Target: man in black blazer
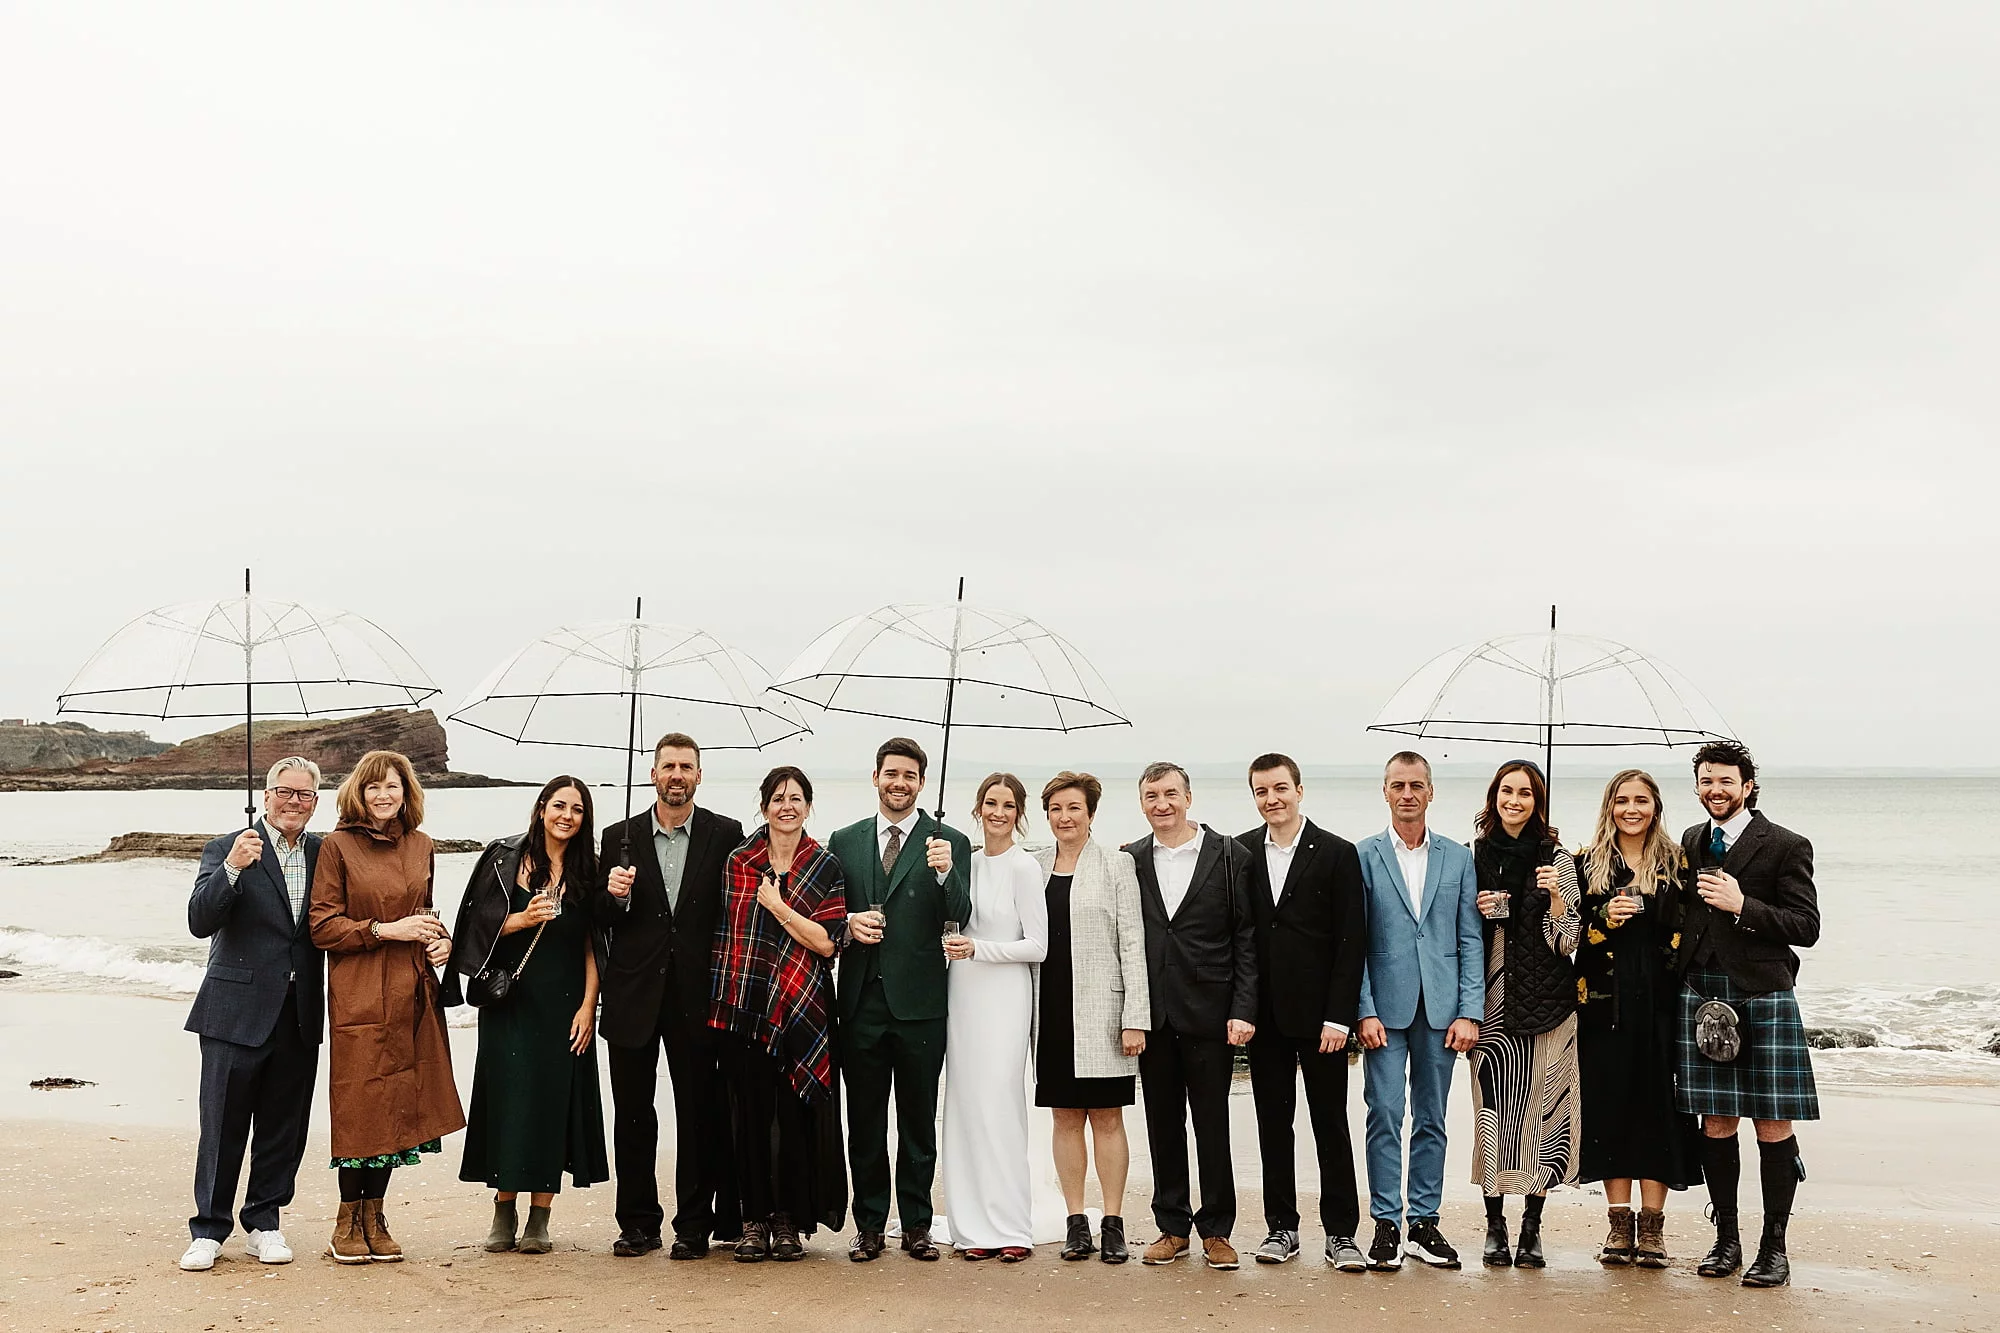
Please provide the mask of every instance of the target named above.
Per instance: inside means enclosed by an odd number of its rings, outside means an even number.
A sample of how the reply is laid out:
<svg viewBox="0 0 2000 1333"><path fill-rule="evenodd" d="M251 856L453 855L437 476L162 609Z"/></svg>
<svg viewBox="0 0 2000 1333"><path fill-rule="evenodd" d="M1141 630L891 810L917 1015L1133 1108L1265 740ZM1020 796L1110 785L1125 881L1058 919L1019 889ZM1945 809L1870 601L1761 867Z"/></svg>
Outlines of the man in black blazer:
<svg viewBox="0 0 2000 1333"><path fill-rule="evenodd" d="M1682 844L1689 866L1696 869L1695 893L1687 899L1676 960L1683 979L1680 999L1678 1109L1703 1117L1702 1163L1717 1232L1715 1245L1697 1269L1703 1277L1728 1277L1742 1262L1738 1215L1740 1118L1755 1121L1765 1222L1757 1256L1740 1281L1748 1287L1779 1287L1789 1282L1786 1230L1798 1184L1805 1177L1792 1122L1819 1118L1816 1085L1794 990L1800 960L1794 950L1816 944L1820 926L1810 841L1758 813L1756 767L1748 750L1733 741L1701 746L1694 758L1696 792L1709 818L1685 831ZM1725 1061L1727 1043L1712 1042L1725 1029L1715 1021L1719 1005L1733 1012L1741 1050Z"/></svg>
<svg viewBox="0 0 2000 1333"><path fill-rule="evenodd" d="M607 1044L617 1182L615 1213L621 1230L611 1249L615 1256L634 1257L661 1248L664 1215L657 1184L658 1117L655 1105L658 1054L664 1045L674 1094L676 1151L672 1259L689 1260L706 1256L711 1238L733 1243L740 1233L740 1203L730 1171L729 1125L716 1031L707 1026L714 947L727 857L745 840L741 823L693 804L701 777L700 748L692 738L676 731L658 740L651 775L657 799L648 811L606 828L601 843L599 891L593 895L594 918L609 940L601 983L600 1032Z"/></svg>
<svg viewBox="0 0 2000 1333"><path fill-rule="evenodd" d="M240 1217L250 1255L266 1263L289 1263L293 1256L280 1228L280 1211L291 1201L305 1142L324 1016L324 954L311 943L307 913L320 836L304 832L316 807L321 774L313 762L294 755L279 761L268 772L261 819L247 829L215 838L205 846L187 909L190 932L210 941L206 974L184 1027L200 1036L202 1066L199 1103L200 1133L195 1176L196 1213L189 1221L191 1242L179 1265L187 1271L209 1270L231 1229L231 1212L246 1145L252 1162Z"/></svg>
<svg viewBox="0 0 2000 1333"><path fill-rule="evenodd" d="M1236 1269L1239 1257L1228 1241L1235 1219L1235 1194L1229 1142L1229 1095L1234 1049L1254 1036L1258 986L1255 921L1248 897L1249 856L1235 840L1188 820L1192 783L1179 765L1155 762L1142 775L1139 797L1153 832L1123 849L1134 857L1141 890L1153 1024L1139 1062L1155 1185L1152 1211L1162 1234L1142 1256L1145 1264L1165 1265L1189 1252L1191 1230L1201 1235L1203 1259L1212 1268ZM1201 1187L1201 1208L1192 1213L1186 1131L1192 1119Z"/></svg>
<svg viewBox="0 0 2000 1333"><path fill-rule="evenodd" d="M1247 1047L1259 1135L1268 1236L1255 1254L1258 1263L1284 1263L1299 1253L1294 1154L1296 1092L1301 1069L1320 1170L1320 1210L1327 1262L1342 1271L1365 1272L1366 1261L1354 1239L1360 1218L1354 1160L1347 1119L1348 1037L1357 1025L1360 984L1368 947L1360 860L1354 844L1315 825L1300 813L1303 786L1297 764L1286 755L1272 753L1251 762L1248 778L1253 799L1265 823L1238 838L1249 857L1249 896L1256 927L1259 1000L1255 1034Z"/></svg>

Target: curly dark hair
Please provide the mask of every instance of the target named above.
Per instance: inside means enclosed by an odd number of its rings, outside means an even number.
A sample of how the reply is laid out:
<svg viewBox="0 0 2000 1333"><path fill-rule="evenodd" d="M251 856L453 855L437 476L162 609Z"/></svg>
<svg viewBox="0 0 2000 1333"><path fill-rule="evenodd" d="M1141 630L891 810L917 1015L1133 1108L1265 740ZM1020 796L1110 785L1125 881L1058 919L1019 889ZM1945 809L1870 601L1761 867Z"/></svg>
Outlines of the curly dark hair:
<svg viewBox="0 0 2000 1333"><path fill-rule="evenodd" d="M1700 767L1704 764L1736 767L1741 778L1750 788L1745 803L1747 808L1755 809L1757 805L1756 764L1749 750L1737 740L1720 740L1706 743L1696 750L1692 762L1692 772L1698 780Z"/></svg>

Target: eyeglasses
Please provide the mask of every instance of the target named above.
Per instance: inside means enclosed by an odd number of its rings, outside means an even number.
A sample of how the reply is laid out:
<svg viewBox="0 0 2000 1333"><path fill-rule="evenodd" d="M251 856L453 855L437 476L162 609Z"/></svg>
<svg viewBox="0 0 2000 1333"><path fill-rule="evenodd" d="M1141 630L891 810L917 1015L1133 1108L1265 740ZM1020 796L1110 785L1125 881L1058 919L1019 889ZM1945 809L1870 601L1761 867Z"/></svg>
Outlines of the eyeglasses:
<svg viewBox="0 0 2000 1333"><path fill-rule="evenodd" d="M279 786L268 790L268 794L278 801L290 800L300 804L316 804L319 794L316 790Z"/></svg>

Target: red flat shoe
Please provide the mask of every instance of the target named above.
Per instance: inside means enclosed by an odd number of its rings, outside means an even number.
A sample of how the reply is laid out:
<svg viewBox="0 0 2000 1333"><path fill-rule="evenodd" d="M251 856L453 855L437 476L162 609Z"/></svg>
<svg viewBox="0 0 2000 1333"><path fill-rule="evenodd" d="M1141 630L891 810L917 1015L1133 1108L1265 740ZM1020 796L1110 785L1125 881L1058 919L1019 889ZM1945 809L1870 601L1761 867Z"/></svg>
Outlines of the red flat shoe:
<svg viewBox="0 0 2000 1333"><path fill-rule="evenodd" d="M961 1258L970 1261L982 1261L995 1257L996 1251L982 1248L967 1248L956 1251Z"/></svg>
<svg viewBox="0 0 2000 1333"><path fill-rule="evenodd" d="M1002 1249L999 1253L1002 1263L1017 1263L1028 1259L1033 1252L1029 1247L1010 1246Z"/></svg>

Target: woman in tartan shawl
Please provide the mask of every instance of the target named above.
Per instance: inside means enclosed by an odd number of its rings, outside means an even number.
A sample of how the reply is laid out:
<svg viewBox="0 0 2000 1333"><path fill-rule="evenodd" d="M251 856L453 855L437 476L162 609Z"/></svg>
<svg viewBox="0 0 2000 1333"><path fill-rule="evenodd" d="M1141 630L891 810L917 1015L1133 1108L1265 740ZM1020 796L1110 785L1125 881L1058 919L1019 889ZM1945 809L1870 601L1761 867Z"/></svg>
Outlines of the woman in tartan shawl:
<svg viewBox="0 0 2000 1333"><path fill-rule="evenodd" d="M838 1229L845 1219L846 1189L833 1053L834 959L846 936L845 885L839 860L803 831L812 801L812 783L800 769L784 765L767 774L759 790L764 823L727 860L722 918L718 926L709 1025L724 1032L722 1059L729 1089L737 1182L742 1192L743 1234L734 1251L738 1262L803 1258L802 1239L822 1224Z"/></svg>

